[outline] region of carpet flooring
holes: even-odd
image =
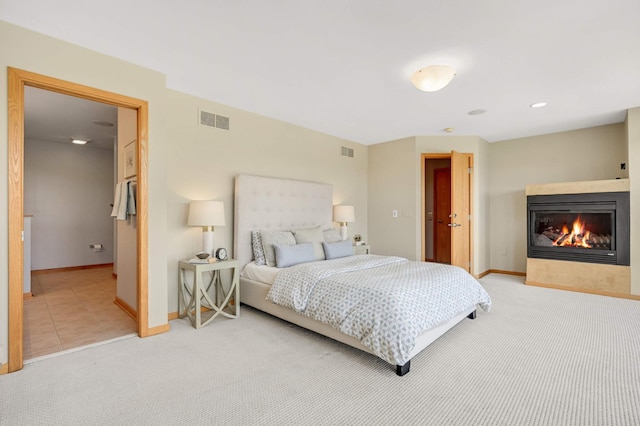
[[[640,302],[522,285],[520,277],[492,274],[480,280],[494,300],[490,314],[478,310],[477,320],[465,319],[412,360],[411,372],[403,377],[396,376],[393,367],[375,357],[243,306],[239,319],[220,318],[198,331],[183,320],[171,321],[171,332],[143,339],[134,337],[30,363],[18,372],[0,376],[0,425],[69,425],[88,424],[183,425],[515,425],[640,425]]]

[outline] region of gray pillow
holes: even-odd
[[[266,261],[263,247],[262,242],[261,233],[258,231],[251,231],[252,241],[252,245],[254,257],[254,263],[257,265],[265,265]]]
[[[302,243],[304,244],[284,245],[274,244],[276,259],[276,266],[279,268],[284,268],[303,263],[314,261],[315,257],[312,243]]]
[[[291,231],[260,231],[263,248],[267,266],[276,266],[276,260],[275,251],[273,246],[274,244],[283,245],[293,245],[297,243]]]
[[[324,242],[323,246],[325,254],[327,260],[350,256],[354,255],[354,248],[350,240],[343,240],[345,241],[333,242],[329,242],[331,243]]]
[[[324,239],[325,242],[335,242],[342,241],[342,239],[338,230],[334,228],[330,228],[323,231]]]
[[[315,256],[314,259],[317,260],[325,260],[325,255],[322,244],[324,241],[324,236],[320,226],[317,226],[312,228],[292,229],[295,239],[297,244],[308,243],[312,243]]]

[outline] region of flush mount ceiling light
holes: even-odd
[[[455,71],[452,67],[445,65],[435,65],[423,68],[414,73],[411,79],[412,83],[420,90],[428,92],[432,92],[440,90],[449,84],[455,75]]]
[[[80,145],[84,145],[88,143],[89,141],[87,140],[72,138],[72,143]]]
[[[113,123],[105,121],[94,121],[93,124],[105,127],[113,127],[114,125]]]
[[[548,104],[545,102],[538,102],[530,105],[531,108],[538,108],[546,106]]]

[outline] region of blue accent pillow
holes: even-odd
[[[323,246],[325,254],[327,260],[350,256],[354,255],[354,248],[350,240],[342,240],[344,241],[326,243],[328,242],[323,242]]]
[[[303,244],[283,245],[274,244],[273,246],[275,250],[276,264],[277,268],[284,268],[296,265],[302,263],[310,262],[316,260],[312,243],[301,243]]]

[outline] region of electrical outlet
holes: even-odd
[[[393,218],[397,218],[398,216],[398,211],[396,210],[392,210],[392,216]]]

